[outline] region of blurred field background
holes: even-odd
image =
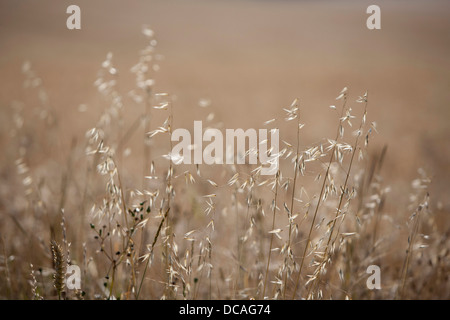
[[[58,188],[68,158],[74,143],[81,148],[85,146],[84,133],[94,126],[104,107],[94,84],[98,71],[108,52],[112,52],[114,64],[118,71],[118,88],[124,95],[126,128],[143,110],[134,109],[126,93],[135,87],[134,75],[128,70],[138,61],[138,54],[147,41],[140,31],[144,23],[154,30],[158,53],[164,57],[158,64],[161,69],[154,74],[155,92],[167,92],[174,96],[174,128],[192,128],[193,121],[203,119],[212,110],[224,128],[263,128],[262,122],[282,115],[282,108],[289,106],[293,99],[299,97],[301,122],[306,124],[301,136],[300,145],[305,147],[335,134],[336,115],[328,107],[339,103],[335,99],[342,87],[348,87],[351,102],[368,90],[369,96],[368,119],[376,122],[378,133],[371,138],[369,154],[378,154],[383,146],[387,144],[387,152],[382,171],[386,185],[393,187],[388,197],[393,215],[407,207],[412,180],[416,178],[418,168],[424,168],[432,180],[429,191],[436,216],[438,233],[449,233],[450,151],[450,108],[450,3],[446,1],[376,1],[381,8],[381,30],[367,30],[366,25],[366,9],[372,1],[118,1],[5,1],[0,2],[0,122],[1,130],[0,230],[7,251],[18,256],[17,232],[8,214],[22,215],[25,207],[20,182],[14,175],[17,150],[7,129],[11,123],[14,101],[22,101],[25,124],[41,128],[37,123],[39,116],[36,95],[23,88],[24,75],[20,72],[24,61],[30,61],[33,69],[42,80],[58,122],[56,140],[49,143],[48,149],[33,148],[27,153],[29,166],[42,183]],[[131,153],[139,155],[126,158],[122,165],[124,183],[130,187],[140,187],[142,172],[142,133],[137,133],[130,141]],[[71,4],[80,5],[82,29],[70,31],[66,27],[66,8]],[[32,260],[39,260],[30,253],[29,259],[20,256],[20,269],[24,274]],[[24,297],[30,290],[17,280],[15,297]],[[30,134],[28,143],[45,138],[46,133],[38,130]],[[84,169],[77,155],[72,165],[76,175]],[[211,100],[211,110],[198,107],[200,99]],[[293,130],[284,132],[286,141],[294,140],[296,134]],[[449,292],[444,290],[434,298],[448,297]],[[51,191],[46,199],[51,202]]]

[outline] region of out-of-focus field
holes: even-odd
[[[336,133],[336,115],[328,106],[342,103],[334,100],[343,87],[348,87],[352,108],[360,115],[362,107],[353,101],[367,90],[369,96],[368,119],[377,123],[378,133],[371,136],[369,155],[379,153],[384,144],[388,146],[382,174],[392,190],[388,197],[393,215],[406,207],[413,179],[417,177],[417,168],[424,168],[432,180],[429,191],[436,211],[440,213],[437,219],[440,233],[448,232],[449,222],[444,213],[450,211],[450,148],[448,140],[450,136],[450,2],[444,1],[377,1],[381,8],[381,30],[368,30],[366,25],[368,1],[121,1],[117,0],[95,1],[80,0],[82,30],[66,29],[66,9],[73,1],[5,1],[0,2],[0,126],[6,127],[11,120],[12,101],[23,101],[25,123],[31,124],[39,119],[37,97],[22,87],[24,77],[21,71],[24,61],[29,61],[42,80],[58,119],[58,139],[50,153],[44,154],[34,150],[28,164],[42,178],[41,183],[53,179],[60,181],[63,171],[47,171],[53,163],[66,164],[74,137],[78,146],[84,146],[84,133],[94,126],[104,107],[94,84],[98,71],[108,52],[112,52],[114,64],[118,71],[118,88],[124,95],[135,86],[134,75],[130,72],[147,40],[140,32],[144,23],[154,30],[158,42],[157,53],[164,56],[155,75],[155,91],[173,94],[174,128],[192,128],[193,121],[202,119],[211,111],[224,128],[263,128],[263,122],[275,117],[283,118],[283,111],[295,98],[299,98],[301,122],[307,124],[301,133],[300,146],[304,148]],[[14,195],[22,190],[13,183],[14,157],[13,139],[2,129],[0,143],[4,155],[0,159],[0,209],[1,225],[15,226],[6,214],[20,212],[24,206]],[[142,157],[124,159],[122,171],[127,186],[141,187]],[[129,125],[143,110],[131,107],[131,99],[125,98],[125,122]],[[130,141],[131,151],[139,154],[143,136],[138,133]],[[211,99],[210,111],[198,106],[199,99]],[[283,133],[287,141],[295,141],[296,131],[291,129]],[[73,164],[75,174],[85,174],[77,172],[78,157]],[[11,233],[0,228],[2,237]]]

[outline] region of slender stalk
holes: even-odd
[[[422,210],[422,205],[418,205],[420,206],[416,209],[417,215],[415,219],[416,219],[414,223],[413,229],[410,236],[409,237],[409,242],[407,252],[403,266],[402,271],[402,275],[401,286],[399,292],[397,292],[397,298],[402,299],[406,282],[406,278],[407,276],[410,263],[413,250],[413,246],[416,235],[418,233],[420,221],[420,213]],[[428,198],[428,193],[427,196]]]
[[[236,219],[236,225],[237,245],[237,278],[235,284],[234,294],[237,294],[236,293],[240,286],[241,276],[241,259],[240,255],[241,251],[241,241],[239,229],[239,215],[238,194],[238,188],[235,189],[234,197],[235,201]]]
[[[144,150],[143,173],[143,177],[142,186],[145,187],[145,183],[146,179],[145,178],[148,174],[147,170],[148,168],[148,164],[150,161],[150,148],[147,142],[148,136],[147,138],[147,133],[150,131],[151,125],[150,123],[151,119],[150,113],[151,109],[152,97],[150,88],[147,88],[146,92],[146,96],[144,108],[144,113],[143,117],[144,121],[144,141],[143,139],[144,146]]]
[[[149,264],[151,258],[153,254],[154,248],[157,240],[165,222],[168,228],[169,213],[171,208],[171,199],[173,191],[171,181],[173,170],[173,163],[171,158],[169,158],[169,170],[167,178],[167,190],[166,188],[167,196],[167,204],[165,212],[162,220],[159,225],[152,244],[151,247],[141,280],[136,296],[136,300],[138,300]],[[170,112],[168,126],[169,140],[170,148],[170,152],[172,149],[172,141],[171,137],[172,131],[172,124],[173,118],[172,103],[170,103]],[[169,242],[172,238],[169,231]],[[167,251],[167,242],[165,246],[166,253]],[[166,262],[167,260],[167,254],[166,256]]]
[[[351,157],[349,165],[343,187],[342,187],[338,204],[333,222],[331,227],[326,246],[324,252],[324,256],[318,270],[320,270],[324,264],[325,265],[328,258],[328,252],[333,233],[334,233],[334,229],[340,213],[343,202],[344,196],[346,193],[348,182],[354,159],[360,136],[362,135],[361,131],[365,121],[361,121],[356,138],[354,143]],[[319,281],[318,276],[314,281],[309,290],[308,296],[310,295],[312,288],[317,287]],[[367,100],[366,98],[364,111],[364,115],[366,115],[367,109]],[[342,219],[338,230],[336,236],[336,240],[339,233],[340,226],[342,225],[343,219]]]
[[[294,171],[293,186],[291,201],[290,206],[290,212],[288,213],[289,223],[289,228],[287,248],[288,258],[291,252],[291,247],[290,249],[291,244],[292,224],[293,223],[292,218],[294,207],[294,201],[297,181],[299,162],[299,157],[300,153],[299,149],[300,139],[300,122],[298,114],[297,116],[297,137],[296,154]],[[283,299],[285,299],[286,294],[287,282],[287,278],[288,270],[286,270],[284,275]]]
[[[145,275],[148,269],[149,263],[154,251],[154,248],[158,239],[163,225],[168,215],[170,208],[171,207],[168,207],[165,212],[163,217],[159,225],[156,233],[152,243],[151,247],[143,273],[139,287],[136,296],[136,300],[138,300],[142,287],[145,277]]]
[[[377,238],[378,230],[378,229],[381,217],[381,208],[383,205],[384,200],[382,198],[381,201],[377,206],[377,209],[375,213],[376,217],[375,218],[375,223],[374,227],[372,245],[374,251],[375,248]],[[382,151],[379,159],[377,163],[377,170],[380,171],[386,151],[387,147],[385,144]]]
[[[109,293],[108,300],[110,300],[112,295],[113,295],[115,282],[115,277],[117,265],[115,260],[113,260],[113,269],[112,273],[111,284]]]
[[[310,244],[312,232],[317,215],[322,199],[323,194],[325,189],[326,181],[327,180],[331,165],[333,161],[337,142],[340,132],[340,128],[342,124],[340,119],[340,124],[339,124],[336,136],[336,143],[331,151],[330,159],[328,163],[326,172],[323,181],[320,193],[318,199],[316,207],[314,213],[312,222],[310,227],[306,244],[303,252],[299,270],[295,282],[295,286],[292,298],[294,300],[298,289],[299,282],[307,251]],[[344,96],[344,100],[341,112],[341,118],[344,113],[345,107],[347,100],[346,94]]]
[[[265,297],[266,287],[268,277],[269,269],[271,258],[271,254],[273,246],[274,235],[275,234],[271,233],[270,244],[269,248],[268,257],[264,282],[262,299],[266,298]],[[277,206],[278,186],[278,182],[280,171],[278,170],[276,174],[275,181],[275,193],[274,197],[272,213],[273,213],[272,223],[272,227],[271,231],[275,229],[276,211]]]

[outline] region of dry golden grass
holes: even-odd
[[[279,154],[280,168],[275,176],[261,176],[256,165],[175,165],[170,158],[162,157],[171,150],[172,119],[176,116],[170,94],[154,92],[150,61],[156,47],[151,43],[141,54],[139,62],[132,70],[136,75],[137,87],[133,92],[136,107],[142,110],[138,120],[128,125],[121,116],[126,111],[111,53],[103,63],[96,84],[105,107],[95,127],[73,141],[67,159],[60,162],[50,160],[57,154],[52,141],[57,141],[58,123],[41,80],[27,61],[23,66],[26,86],[36,92],[41,117],[30,126],[18,106],[11,115],[9,153],[15,155],[15,173],[8,174],[9,184],[18,190],[7,203],[2,200],[5,222],[2,226],[4,252],[2,296],[6,298],[81,298],[81,293],[65,289],[64,278],[66,262],[82,268],[82,295],[88,299],[249,299],[290,299],[445,298],[448,294],[448,233],[439,233],[434,205],[428,192],[429,179],[423,170],[404,196],[410,199],[410,207],[401,208],[388,196],[391,188],[383,181],[382,166],[387,149],[369,152],[369,142],[376,129],[375,123],[368,120],[370,100],[367,92],[355,99],[345,87],[336,98],[341,106],[329,108],[337,116],[336,137],[320,139],[313,146],[301,147],[302,133],[308,126],[301,122],[303,112],[309,112],[297,99],[288,107],[284,118],[267,121],[261,126],[281,128],[282,146]],[[124,177],[126,157],[149,159],[143,163],[144,179]],[[367,266],[380,265],[382,272],[382,290],[370,291],[365,284]],[[42,169],[28,165],[39,153],[44,161]],[[297,130],[296,141],[288,142],[283,137],[287,130]],[[141,148],[133,153],[126,148],[141,139]],[[220,126],[210,118],[204,121],[213,127]],[[30,271],[29,264],[40,267]],[[40,137],[32,133],[46,132]],[[15,202],[17,208],[8,209]]]
[[[333,107],[304,103],[301,98],[283,97],[279,107],[261,112],[250,105],[246,119],[238,109],[225,110],[215,107],[215,100],[201,99],[194,110],[185,111],[183,97],[177,98],[177,92],[167,94],[155,75],[162,61],[154,35],[147,26],[143,28],[144,45],[131,69],[132,78],[115,64],[116,55],[109,52],[96,70],[83,71],[83,81],[94,84],[97,95],[86,97],[87,105],[80,105],[77,112],[62,112],[53,102],[49,93],[59,91],[55,81],[48,88],[46,79],[38,74],[39,66],[26,61],[22,66],[23,90],[8,84],[20,96],[1,109],[1,143],[3,154],[0,186],[0,234],[2,245],[0,256],[0,299],[422,299],[450,299],[449,261],[450,233],[444,188],[432,188],[434,177],[419,167],[413,181],[398,168],[405,166],[399,146],[402,135],[390,135],[386,144],[372,141],[385,134],[376,124],[394,120],[387,117],[381,121],[371,115],[384,90],[355,92],[351,88],[336,88],[336,96],[320,97]],[[204,126],[222,129],[240,124],[280,130],[280,168],[274,176],[261,176],[257,165],[175,165],[167,155],[172,148],[171,133],[179,126],[190,128],[191,116],[203,121]],[[71,290],[63,285],[66,265],[78,265],[81,270],[81,291]],[[370,264],[381,267],[381,290],[369,290],[366,284]],[[436,160],[434,169],[440,182],[447,175],[448,163]],[[184,79],[183,71],[193,71],[183,66],[173,80]],[[424,149],[435,152],[434,143]],[[445,160],[447,150],[443,146],[441,151]]]

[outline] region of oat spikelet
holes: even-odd
[[[33,300],[43,300],[43,297],[39,294],[38,285],[35,275],[33,264],[30,264],[31,270],[31,279],[32,277],[31,284],[32,290]]]
[[[59,300],[61,297],[61,293],[63,292],[65,284],[66,265],[66,261],[64,257],[64,253],[60,245],[53,239],[51,242],[51,248],[53,261],[53,265],[55,270],[53,277],[54,282],[54,286],[57,292]]]

